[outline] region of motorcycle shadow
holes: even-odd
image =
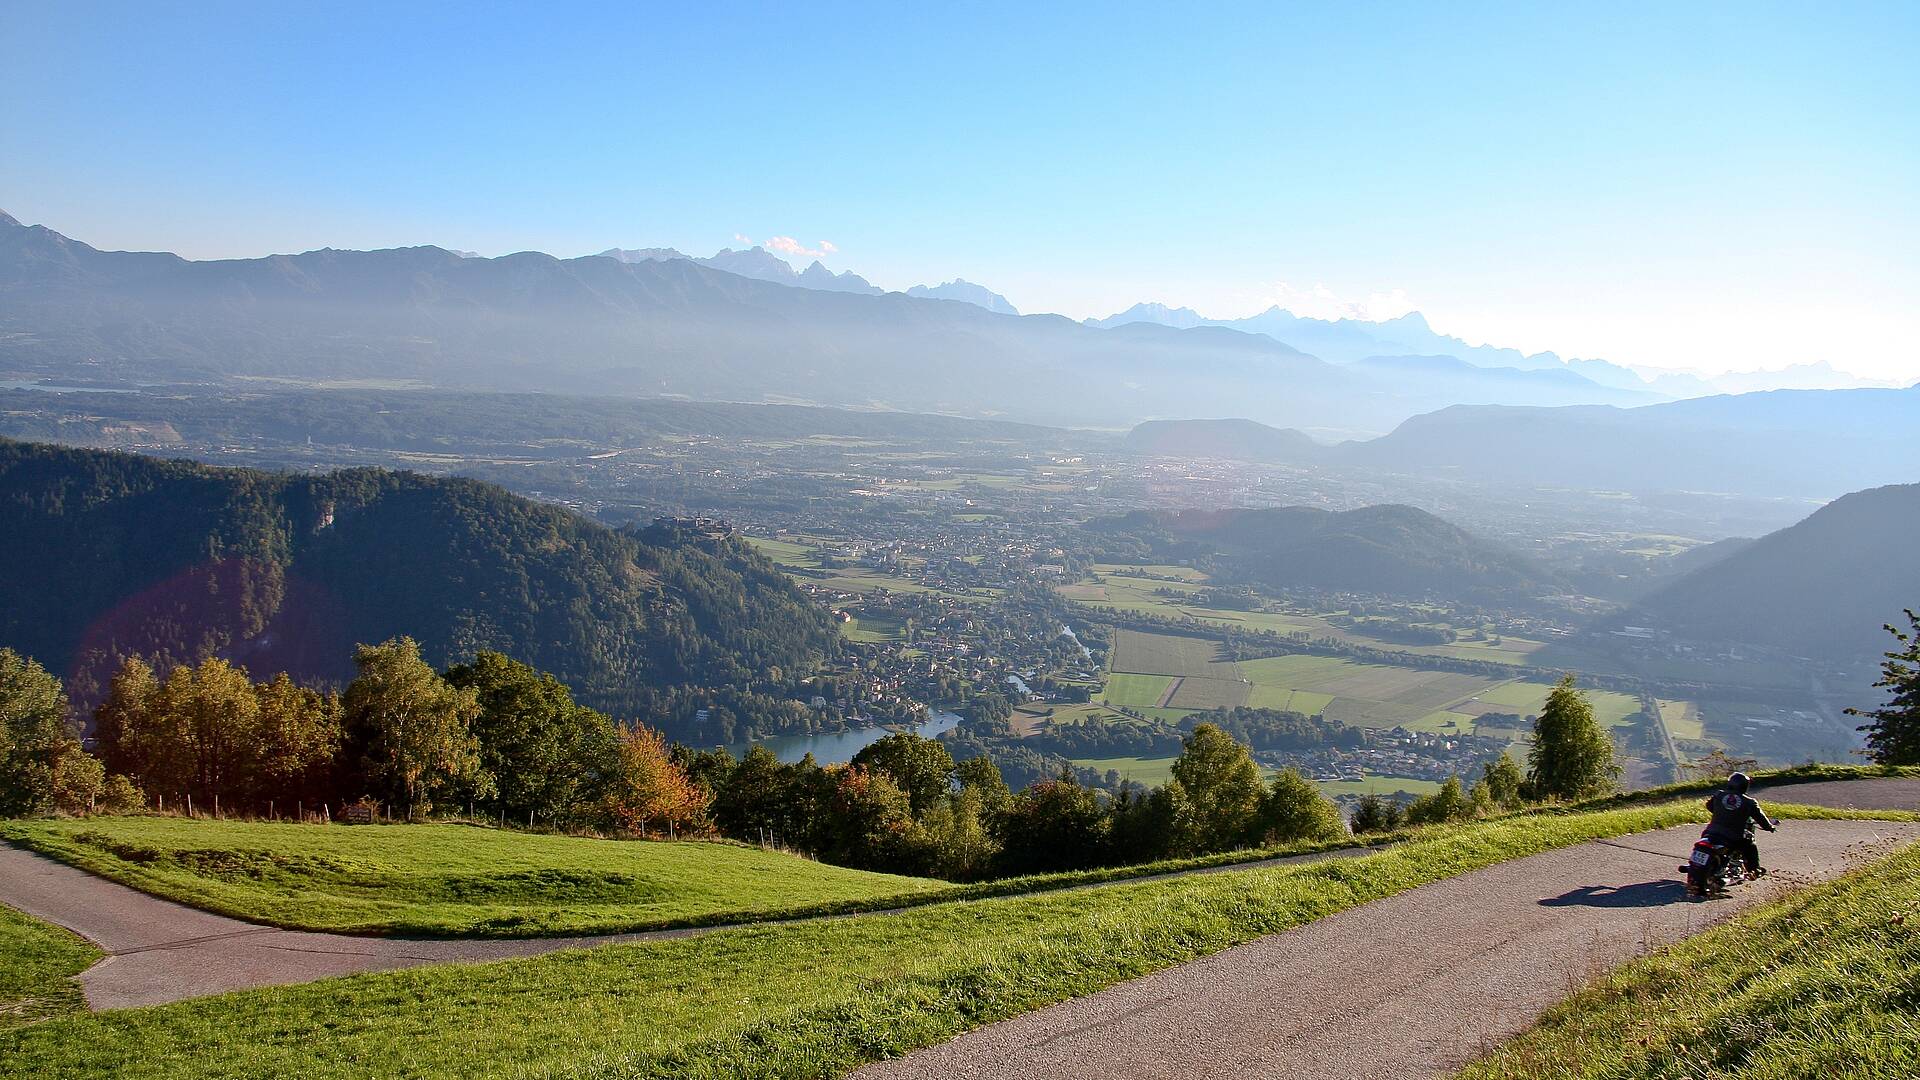
[[[1574,889],[1555,897],[1542,898],[1538,903],[1542,906],[1559,907],[1639,908],[1661,906],[1686,900],[1686,887],[1684,882],[1668,879],[1650,881],[1624,886],[1586,886]]]

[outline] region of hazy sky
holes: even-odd
[[[1613,4],[1215,6],[607,4],[491,12],[476,4],[133,5],[9,0],[0,25],[0,208],[102,247],[171,249],[196,258],[429,242],[491,255],[530,248],[571,256],[617,246],[671,245],[695,253],[783,236],[891,289],[963,276],[1001,290],[1024,310],[1093,316],[1153,299],[1230,317],[1280,301],[1308,313],[1424,311],[1436,327],[1477,341],[1715,372],[1821,360],[1872,377],[1920,379],[1920,5]]]

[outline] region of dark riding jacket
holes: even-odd
[[[1752,828],[1756,825],[1771,832],[1775,825],[1764,813],[1757,802],[1748,795],[1723,789],[1708,799],[1705,805],[1713,817],[1705,832],[1706,836],[1726,842],[1736,842],[1751,836]]]

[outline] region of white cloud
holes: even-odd
[[[752,246],[753,242],[750,237],[742,233],[737,232],[732,236],[735,242],[745,246]]]
[[[764,242],[764,246],[770,250],[786,255],[818,259],[823,259],[837,253],[837,247],[829,241],[818,241],[818,248],[809,248],[794,238],[785,236],[774,236]]]

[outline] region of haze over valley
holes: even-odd
[[[218,10],[20,1],[0,28],[0,648],[0,1078],[194,1080],[698,1077],[1590,1080],[1661,1076],[1892,1077],[1913,1073],[1920,776],[1920,9],[1870,0],[1813,11],[1783,7],[900,5],[227,6]]]

